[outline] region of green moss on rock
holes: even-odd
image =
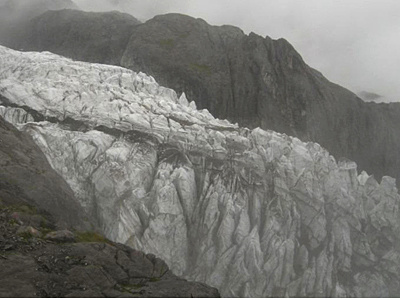
[[[93,232],[75,232],[75,237],[77,242],[92,242],[107,243],[112,244],[112,242],[107,239],[103,236],[97,233]]]
[[[190,69],[194,70],[195,71],[209,75],[211,75],[211,73],[212,71],[210,66],[202,64],[190,64]]]
[[[173,39],[163,39],[159,41],[160,46],[161,46],[165,48],[170,49],[175,47],[175,43]]]

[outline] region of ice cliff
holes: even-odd
[[[73,61],[50,53],[20,52],[0,47],[0,115],[23,131],[30,134],[46,156],[50,164],[68,183],[89,219],[94,220],[107,238],[162,257],[176,274],[217,287],[223,296],[261,297],[266,296],[317,296],[322,297],[357,296],[361,297],[400,296],[400,235],[399,196],[394,179],[384,176],[380,184],[365,172],[358,174],[356,164],[344,159],[338,162],[318,144],[302,142],[296,138],[258,128],[251,130],[215,118],[206,110],[197,110],[195,104],[171,90],[158,85],[152,77],[119,67]]]

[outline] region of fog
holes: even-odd
[[[6,23],[14,23],[26,21],[36,16],[41,14],[48,9],[53,10],[57,10],[65,8],[71,8],[78,9],[78,6],[71,0],[0,0],[0,26],[7,27]],[[2,29],[6,30],[8,28],[0,28],[0,30]]]
[[[308,64],[322,72],[329,80],[344,86],[357,93],[364,90],[382,95],[388,100],[400,100],[400,0],[278,0],[161,0],[74,0],[82,9],[95,11],[116,10],[127,12],[144,21],[158,14],[173,12],[178,12],[201,18],[214,25],[230,24],[240,27],[247,33],[254,32],[263,36],[267,35],[273,38],[284,37],[298,50]]]

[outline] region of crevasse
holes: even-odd
[[[193,102],[189,103],[184,94],[179,99],[174,91],[158,85],[152,77],[119,67],[78,62],[49,53],[18,52],[0,46],[0,115],[33,137],[53,167],[72,188],[86,214],[108,238],[157,255],[168,263],[175,273],[217,287],[223,296],[263,297],[267,296],[336,297],[342,296],[375,297],[400,295],[398,284],[400,269],[399,197],[394,179],[385,176],[380,184],[365,172],[358,174],[356,164],[345,159],[338,162],[316,143],[306,143],[286,135],[259,129],[249,130],[223,120],[214,119],[207,110],[197,110]]]

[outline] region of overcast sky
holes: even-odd
[[[95,11],[102,10],[119,10],[127,12],[139,19],[144,21],[158,14],[173,12],[178,12],[205,19],[209,23],[213,25],[229,24],[238,26],[248,33],[252,31],[263,36],[267,35],[276,39],[282,37],[288,40],[299,52],[307,63],[320,71],[330,80],[348,88],[356,93],[363,90],[380,94],[385,96],[389,99],[400,101],[400,0],[74,0],[82,9]]]

